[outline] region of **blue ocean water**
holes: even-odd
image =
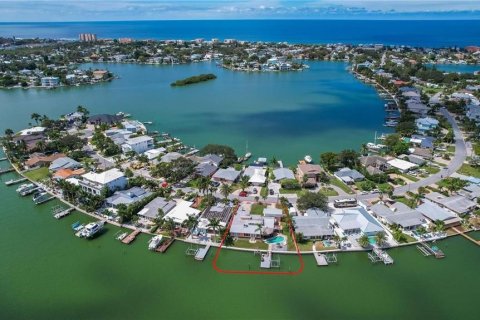
[[[373,43],[434,47],[480,45],[480,20],[326,20],[176,20],[174,21],[132,21],[110,22],[78,22],[26,23],[0,23],[0,36],[9,37],[14,36],[22,38],[31,37],[60,38],[76,39],[80,33],[95,33],[101,38],[112,38],[129,37],[137,39],[173,39],[218,38],[222,39],[229,38],[252,41],[285,41],[293,43],[348,43],[352,44]]]

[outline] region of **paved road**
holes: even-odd
[[[451,175],[461,167],[467,156],[467,151],[466,144],[459,127],[453,116],[451,116],[445,108],[441,108],[440,112],[448,121],[452,126],[455,138],[455,153],[454,157],[450,162],[447,167],[445,167],[438,173],[413,183],[398,187],[394,189],[394,195],[399,196],[404,194],[409,191],[414,191],[421,187],[425,187],[434,184]],[[378,197],[378,194],[368,194],[366,195],[356,195],[329,197],[330,202],[337,199],[351,198],[354,197],[358,200],[369,200]]]

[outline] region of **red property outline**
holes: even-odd
[[[249,274],[272,275],[297,275],[303,272],[304,266],[304,262],[297,243],[295,235],[292,228],[291,222],[289,222],[289,230],[293,240],[300,263],[300,268],[296,271],[258,271],[236,270],[230,270],[222,269],[217,266],[217,261],[219,257],[220,252],[222,249],[226,236],[227,236],[233,222],[233,216],[225,232],[222,237],[220,245],[217,249],[212,265],[215,271],[226,274]],[[235,215],[237,210],[235,210]]]

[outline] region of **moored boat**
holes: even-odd
[[[35,194],[34,195],[32,198],[33,202],[36,204],[40,204],[45,202],[51,199],[52,198],[50,194],[49,193],[42,190],[41,190]]]
[[[152,237],[149,242],[148,249],[151,250],[155,250],[162,241],[163,240],[163,236],[161,235],[157,235],[153,237]]]
[[[310,155],[306,155],[304,158],[304,159],[306,163],[311,163],[313,159],[312,158]]]
[[[81,232],[80,235],[81,237],[90,238],[91,238],[103,229],[104,223],[103,221],[96,221],[98,222],[94,222],[87,224]]]

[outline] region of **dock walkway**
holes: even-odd
[[[59,207],[53,209],[53,217],[56,219],[60,219],[68,215],[75,209],[71,208],[68,208],[66,209]]]
[[[168,238],[167,240],[163,241],[163,242],[160,246],[156,248],[155,252],[165,253],[168,249],[173,243],[175,239],[173,238]]]
[[[203,261],[205,258],[211,246],[212,245],[207,245],[206,247],[198,249],[198,250],[195,255],[195,260],[199,261]]]
[[[135,230],[125,237],[121,242],[125,244],[129,244],[134,241],[137,236],[141,233],[141,231],[137,229],[138,230]]]
[[[478,241],[468,235],[464,232],[462,232],[456,228],[454,228],[456,227],[452,228],[456,233],[462,236],[471,241],[477,245],[480,246],[480,241]]]
[[[18,179],[14,180],[14,179],[6,181],[5,184],[7,186],[9,186],[20,183],[21,182],[23,182],[27,180],[26,178],[22,178]]]
[[[394,262],[393,258],[385,251],[380,249],[381,248],[374,248],[371,253],[368,253],[368,254],[369,259],[374,263],[382,261],[386,266],[387,265],[393,264]]]
[[[318,266],[328,266],[328,262],[326,256],[323,254],[316,252],[315,251],[314,255],[316,262]]]

